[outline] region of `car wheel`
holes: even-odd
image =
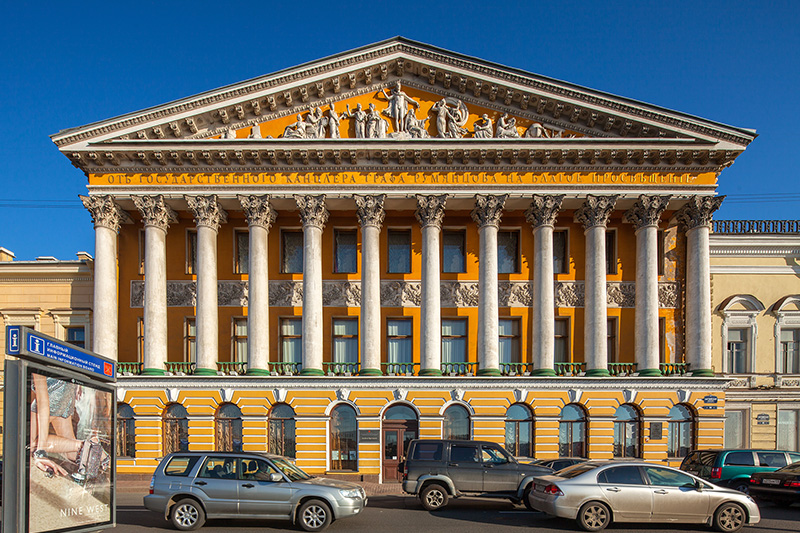
[[[580,527],[585,531],[596,532],[604,529],[611,523],[611,513],[609,509],[605,504],[598,502],[590,502],[583,505],[579,510],[577,519]]]
[[[526,508],[530,511],[537,511],[532,506],[530,502],[530,494],[532,490],[532,484],[527,486],[524,490],[523,495],[523,502]]]
[[[447,490],[439,484],[430,484],[425,487],[420,494],[420,500],[424,508],[429,511],[435,511],[447,506],[449,496]]]
[[[745,494],[749,494],[749,480],[737,480],[730,485],[732,489],[736,490]]]
[[[331,510],[327,504],[319,500],[308,500],[301,505],[298,512],[299,523],[303,530],[312,532],[323,531],[332,521]]]
[[[722,505],[717,509],[714,515],[714,526],[716,530],[725,533],[732,533],[740,530],[744,525],[746,520],[746,516],[742,507],[737,504],[728,502]]]
[[[205,513],[201,505],[195,500],[187,498],[176,503],[172,508],[170,512],[170,518],[174,526],[178,529],[184,531],[194,530],[200,528],[205,522]]]

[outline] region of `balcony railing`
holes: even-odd
[[[453,363],[441,363],[441,371],[443,375],[458,376],[471,376],[475,374],[478,364],[477,362],[455,362]]]
[[[323,368],[326,374],[330,376],[345,376],[358,375],[360,366],[359,363],[354,363],[348,362],[344,363],[340,362],[323,362]]]
[[[419,367],[419,363],[381,363],[382,368],[385,375],[405,375],[409,376],[416,375],[417,371],[417,367]]]
[[[525,376],[529,375],[533,370],[533,363],[500,363],[499,366],[501,375],[506,376]]]
[[[629,376],[634,373],[637,369],[637,363],[608,363],[608,370],[611,376]]]
[[[242,375],[246,374],[247,370],[247,362],[217,362],[218,371],[226,375]]]
[[[139,362],[117,362],[117,373],[121,375],[141,375],[143,368],[143,363]]]
[[[800,220],[714,220],[712,223],[712,231],[717,234],[793,234],[800,233]]]
[[[302,363],[292,362],[272,362],[268,364],[268,371],[273,375],[297,375],[300,371],[302,367]]]
[[[580,374],[583,370],[585,363],[578,362],[576,363],[556,363],[554,364],[556,375],[561,376],[576,376]]]
[[[660,363],[659,368],[663,376],[670,376],[677,375],[682,376],[686,374],[689,370],[690,363]]]
[[[192,362],[165,362],[166,371],[174,375],[190,375],[194,373],[196,367],[196,363]]]

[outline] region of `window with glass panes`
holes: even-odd
[[[331,414],[330,425],[330,458],[331,470],[338,471],[353,471],[358,470],[358,457],[357,434],[358,425],[355,411],[349,405],[341,404],[334,408]]]
[[[280,334],[280,340],[281,362],[288,363],[302,363],[302,319],[298,318],[285,318],[281,319]]]
[[[580,406],[573,404],[568,404],[562,410],[559,425],[559,455],[563,457],[586,457],[586,418],[585,411]]]
[[[444,230],[442,233],[442,272],[447,273],[462,273],[466,271],[465,259],[466,255],[465,246],[466,234],[464,230]]]
[[[533,442],[533,430],[534,428],[532,411],[525,405],[517,403],[509,407],[506,414],[505,429],[505,447],[508,452],[517,457],[534,457]]]
[[[617,249],[616,230],[612,229],[607,229],[606,234],[606,273],[610,275],[613,274],[617,274]]]
[[[247,326],[247,318],[240,317],[233,319],[233,349],[234,351],[232,360],[235,362],[247,362],[248,331]]]
[[[443,425],[443,439],[470,440],[470,415],[466,408],[460,405],[452,405],[445,410]]]
[[[281,230],[281,269],[283,273],[303,273],[303,232],[300,230]]]
[[[747,370],[747,329],[728,329],[727,334],[727,371],[731,373],[745,373]]]
[[[632,405],[623,404],[617,408],[615,413],[614,430],[614,440],[613,451],[614,457],[636,458],[641,456],[640,433],[640,419],[638,410]]]
[[[568,239],[568,230],[554,230],[553,235],[553,272],[556,274],[565,274],[569,272]]]
[[[137,317],[137,323],[136,327],[137,335],[137,362],[144,362],[144,322],[143,317]]]
[[[175,452],[188,451],[189,447],[188,412],[183,405],[176,403],[172,403],[165,408],[162,420],[162,432],[163,440],[162,447],[163,455]]]
[[[81,348],[85,348],[85,326],[69,326],[65,328],[65,332],[66,342]]]
[[[619,362],[617,352],[617,318],[607,318],[607,358],[608,362],[613,363]]]
[[[783,409],[779,408],[777,419],[777,449],[792,451],[800,451],[800,410],[792,409]]]
[[[186,234],[186,274],[197,274],[197,231],[194,229],[189,229]]]
[[[724,440],[724,447],[730,449],[743,449],[748,447],[747,442],[747,410],[730,409],[726,407],[724,429],[725,427]]]
[[[567,363],[571,361],[571,356],[569,346],[569,318],[556,318],[554,322],[554,362],[559,363]]]
[[[387,260],[388,258],[387,271],[390,273],[407,273],[411,272],[411,230],[407,229],[389,229],[387,232]]]
[[[387,363],[412,363],[413,359],[413,342],[412,319],[399,319],[391,318],[387,320]]]
[[[295,416],[294,410],[287,403],[279,403],[274,405],[270,411],[268,425],[268,433],[267,452],[294,458],[296,457]]]
[[[686,456],[693,447],[694,443],[694,417],[692,412],[685,405],[677,404],[672,407],[669,412],[668,431],[668,457],[677,458]]]
[[[499,364],[520,363],[520,336],[519,327],[520,323],[519,319],[499,319],[498,325],[499,331]]]
[[[497,259],[498,269],[498,273],[515,273],[519,272],[519,231],[498,231],[497,237],[498,255]]]
[[[135,426],[134,411],[130,405],[125,403],[117,403],[117,457],[135,457]]]
[[[234,236],[235,248],[235,263],[234,268],[235,273],[244,274],[249,273],[249,231],[241,229],[243,230],[235,230]]]
[[[659,363],[666,363],[666,317],[659,317],[658,321],[659,335]]]
[[[339,273],[353,273],[357,272],[357,234],[356,230],[344,229],[334,229],[334,272]]]
[[[145,250],[145,229],[140,229],[138,233],[138,245],[139,267],[138,272],[140,275],[144,274]]]
[[[354,318],[340,319],[333,319],[333,360],[337,363],[358,363],[358,319]]]
[[[242,414],[240,408],[232,403],[228,402],[220,405],[215,414],[215,442],[217,451],[237,452],[242,451],[243,439],[243,435]]]
[[[791,374],[796,374],[800,373],[800,329],[792,328],[793,329],[782,328],[780,335],[780,367],[779,372]]]
[[[442,346],[441,363],[455,363],[466,362],[467,352],[467,323],[466,319],[442,319],[441,328]]]
[[[188,362],[197,363],[196,328],[196,322],[195,318],[186,318],[185,321],[184,348],[185,360]]]

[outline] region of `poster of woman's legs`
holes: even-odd
[[[113,397],[111,392],[71,380],[51,376],[32,370],[29,374],[30,409],[29,440],[29,533],[43,533],[107,522],[111,520],[111,470]]]

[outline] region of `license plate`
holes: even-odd
[[[772,485],[776,485],[780,484],[780,480],[776,479],[763,479],[762,482],[763,484]]]

